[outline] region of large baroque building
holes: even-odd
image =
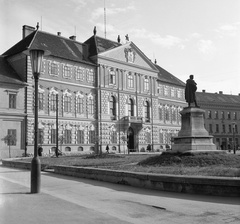
[[[98,152],[104,150],[108,144],[111,151],[122,152],[128,147],[131,151],[144,151],[149,144],[154,152],[167,147],[171,144],[171,138],[176,135],[180,129],[181,123],[179,112],[185,106],[184,93],[184,83],[155,63],[151,62],[139,48],[127,38],[125,43],[120,43],[120,37],[116,42],[97,36],[94,29],[94,35],[83,43],[76,41],[75,35],[68,38],[62,37],[60,33],[55,35],[40,31],[28,26],[23,26],[23,39],[7,51],[1,56],[21,80],[22,90],[22,99],[18,98],[17,103],[22,109],[23,128],[17,130],[17,138],[25,139],[19,149],[27,149],[27,153],[32,153],[34,145],[34,83],[30,59],[24,52],[28,49],[39,47],[50,52],[50,56],[44,56],[42,69],[39,80],[39,103],[39,143],[42,147],[44,154],[55,150],[57,140],[56,125],[58,125],[58,135],[59,147],[63,152],[92,151]],[[6,135],[8,126],[5,130],[1,130],[0,137]],[[56,115],[58,111],[58,123],[56,123]],[[20,150],[19,155],[25,152]],[[2,92],[7,88],[3,87]]]
[[[234,145],[236,149],[239,147],[240,141],[240,95],[229,95],[225,94],[221,91],[218,93],[209,93],[204,90],[201,92],[197,92],[196,95],[197,100],[200,107],[205,110],[205,127],[208,131],[210,135],[213,135],[213,140],[216,145],[218,149],[229,150],[233,149]]]

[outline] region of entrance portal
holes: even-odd
[[[134,151],[134,132],[132,128],[130,126],[127,132],[127,142],[128,148],[130,151]]]

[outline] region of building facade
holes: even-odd
[[[197,92],[196,96],[198,104],[202,109],[205,109],[205,127],[208,131],[210,135],[213,135],[213,140],[216,145],[218,149],[227,150],[231,150],[234,146],[236,150],[239,146],[240,140],[239,126],[240,127],[240,95],[231,95],[223,94],[223,92],[215,93],[208,93],[204,90],[201,92]]]
[[[180,130],[181,122],[179,112],[185,105],[184,94],[184,88],[185,84],[156,64],[151,62],[135,44],[127,39],[124,44],[99,37],[95,34],[83,43],[76,41],[76,37],[64,38],[59,34],[55,35],[40,31],[28,26],[23,26],[23,39],[3,54],[3,56],[27,85],[25,89],[23,107],[26,112],[26,140],[25,144],[28,153],[32,153],[34,145],[34,82],[32,74],[30,59],[24,52],[28,49],[40,46],[44,49],[52,53],[48,56],[44,56],[43,64],[38,86],[39,94],[38,98],[39,112],[39,144],[43,149],[43,153],[54,152],[58,138],[59,149],[64,152],[87,152],[91,151],[104,152],[108,144],[111,151],[117,152],[138,151],[145,151],[149,144],[154,152],[171,146],[171,139]]]
[[[0,94],[1,98],[0,103],[0,158],[16,157],[20,156],[24,153],[26,136],[25,133],[26,122],[25,99],[24,99],[26,83],[22,81],[22,80],[14,70],[8,63],[6,59],[0,56]]]

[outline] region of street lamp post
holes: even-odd
[[[31,60],[32,70],[35,82],[35,87],[34,85],[35,91],[35,102],[34,109],[35,107],[34,114],[34,124],[35,122],[34,131],[34,156],[31,163],[31,193],[39,193],[40,191],[40,186],[41,178],[40,174],[41,170],[41,164],[38,155],[38,82],[41,70],[42,61],[44,53],[44,51],[43,50],[35,49],[37,50],[32,49],[31,51],[30,49],[30,58]]]

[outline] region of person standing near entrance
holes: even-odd
[[[106,149],[107,153],[109,153],[109,146],[107,144]]]

